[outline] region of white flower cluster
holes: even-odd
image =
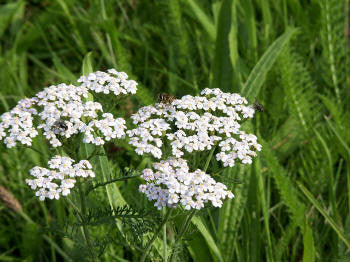
[[[38,114],[43,122],[37,127],[44,130],[43,134],[50,142],[53,147],[61,146],[62,144],[56,135],[67,138],[78,133],[84,133],[84,143],[92,143],[98,145],[104,144],[104,138],[98,134],[103,135],[108,142],[112,138],[120,138],[124,137],[126,128],[124,119],[120,118],[114,119],[113,115],[109,113],[102,114],[103,110],[100,103],[91,101],[83,102],[83,98],[88,98],[88,89],[83,86],[77,86],[61,84],[57,86],[51,86],[45,89],[37,95],[39,101],[38,104],[43,110]],[[99,118],[101,113],[102,119]]]
[[[78,80],[81,84],[82,87],[86,87],[90,90],[92,90],[97,93],[101,93],[108,94],[112,92],[117,96],[121,94],[135,94],[137,90],[137,82],[133,80],[128,80],[128,75],[123,72],[118,72],[114,69],[109,69],[107,72],[109,73],[98,71],[90,74],[86,76],[81,76]]]
[[[171,159],[158,163],[154,163],[153,168],[157,171],[155,172],[151,169],[144,169],[142,176],[146,181],[148,183],[140,185],[139,191],[146,194],[147,198],[151,201],[154,200],[156,201],[154,205],[159,209],[165,206],[176,208],[180,203],[186,210],[193,209],[200,209],[204,207],[204,204],[209,202],[216,207],[221,207],[223,203],[222,200],[235,197],[234,196],[231,191],[228,191],[225,185],[216,181],[207,174],[199,169],[193,172],[189,172],[189,168],[185,159],[178,158],[169,158]]]
[[[83,83],[79,86],[61,84],[45,88],[34,97],[21,100],[12,110],[1,115],[0,130],[0,140],[4,139],[5,144],[10,148],[16,146],[17,142],[30,146],[34,137],[38,135],[37,129],[43,129],[43,134],[53,147],[57,147],[62,145],[60,137],[68,138],[75,134],[84,133],[84,143],[92,143],[97,145],[101,145],[112,139],[119,138],[124,138],[126,126],[124,118],[114,118],[112,114],[108,113],[103,113],[103,109],[101,104],[97,102],[87,101],[89,91],[101,92],[108,94],[111,90],[116,95],[136,92],[137,83],[132,80],[127,80],[128,77],[126,73],[110,69],[108,73],[100,72],[91,73],[86,77],[82,77],[78,80]],[[37,120],[38,126],[33,125],[35,119]]]
[[[233,167],[236,159],[240,160],[243,164],[252,164],[252,157],[257,156],[255,150],[261,151],[261,145],[257,143],[257,137],[251,134],[247,134],[242,131],[238,132],[241,141],[235,139],[231,137],[227,139],[220,142],[219,147],[221,148],[221,152],[216,155],[217,160],[223,162],[225,167],[228,166]]]
[[[187,95],[168,104],[159,103],[154,106],[147,106],[140,109],[137,113],[132,116],[134,124],[138,127],[126,132],[130,137],[130,144],[136,147],[136,152],[141,155],[145,153],[150,153],[157,158],[162,158],[162,151],[161,149],[165,139],[170,143],[173,157],[181,157],[187,152],[210,150],[215,145],[219,146],[220,152],[216,155],[217,159],[222,161],[224,165],[232,167],[237,159],[244,163],[251,163],[251,157],[256,155],[255,150],[261,151],[261,146],[257,142],[256,136],[248,134],[241,130],[241,122],[245,119],[254,117],[254,108],[251,106],[247,106],[247,100],[238,94],[225,93],[218,89],[210,89],[206,88],[201,92],[201,96],[193,96]]]
[[[33,108],[34,103],[35,105],[36,100],[32,98],[26,98],[19,101],[17,105],[10,111],[5,113],[0,116],[1,121],[0,124],[0,141],[5,137],[4,142],[8,148],[16,146],[17,142],[30,146],[32,142],[32,138],[34,138],[38,133],[33,126],[33,115],[37,115],[37,110]]]
[[[126,130],[125,121],[123,118],[119,118],[115,119],[111,113],[102,114],[103,119],[99,120],[94,120],[90,121],[84,130],[85,134],[83,141],[85,143],[92,143],[98,145],[104,145],[105,141],[109,141],[116,138],[125,138],[125,128]],[[97,133],[97,129],[104,136],[104,140],[101,136],[94,137],[93,132]]]
[[[36,178],[32,179],[26,179],[26,183],[34,190],[38,189],[35,194],[42,202],[45,198],[54,199],[59,199],[60,195],[67,196],[70,192],[76,182],[74,178],[79,177],[86,178],[91,177],[91,178],[95,177],[91,164],[86,160],[82,160],[78,163],[73,165],[74,160],[68,157],[64,157],[56,155],[48,162],[50,170],[45,168],[37,166],[30,170],[30,174]]]

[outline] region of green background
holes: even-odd
[[[140,106],[156,102],[158,92],[166,92],[179,97],[186,94],[196,95],[206,87],[219,88],[227,92],[243,93],[253,103],[256,99],[264,108],[264,112],[256,114],[252,123],[263,149],[251,166],[228,169],[219,180],[231,179],[240,182],[228,183],[236,197],[221,208],[202,212],[193,222],[193,230],[178,257],[185,261],[350,261],[350,199],[349,40],[349,0],[225,0],[221,1],[197,0],[84,0],[29,1],[0,1],[0,113],[8,111],[22,98],[32,96],[44,87],[61,83],[74,83],[82,73],[82,63],[88,52],[94,70],[105,70],[112,67],[125,72],[140,84],[137,95],[114,109],[119,116],[128,116]],[[73,210],[65,206],[63,200],[39,202],[25,183],[29,169],[36,165],[44,166],[51,154],[43,140],[34,142],[42,155],[25,148],[8,149],[2,144],[0,148],[0,184],[12,193],[23,207],[22,215],[10,210],[7,205],[0,203],[0,261],[60,261],[74,257],[79,251],[70,240],[43,229],[51,224],[71,219]],[[113,172],[131,163],[136,169],[150,164],[146,157],[139,167],[136,163],[141,160],[128,147],[124,152],[119,149],[110,150],[110,165]],[[109,261],[138,260],[140,254],[130,247],[113,244],[107,246],[100,260]],[[135,194],[137,185],[133,183],[117,183],[118,187],[128,203],[137,202],[140,195]],[[104,204],[109,205],[101,189],[94,197]],[[155,247],[151,254],[152,261],[163,261]],[[95,227],[91,231],[96,235],[103,235],[106,229]],[[116,205],[124,203],[118,196],[112,195]],[[119,192],[114,186],[110,191]]]

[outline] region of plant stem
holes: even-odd
[[[91,256],[93,260],[93,261],[97,261],[97,259],[94,252],[89,233],[87,226],[85,223],[86,207],[86,201],[82,186],[80,181],[77,182],[78,186],[81,204],[81,217],[84,236],[85,239]]]
[[[163,227],[163,253],[164,261],[166,262],[167,260],[167,227],[166,222]]]
[[[197,210],[192,210],[190,214],[188,215],[184,224],[183,224],[178,236],[175,241],[175,243],[181,240],[187,230],[190,223],[193,217],[196,213]]]
[[[208,168],[213,155],[216,148],[216,146],[213,146],[206,161],[203,171],[206,172]]]
[[[82,220],[83,218],[80,210],[67,196],[65,199],[67,203],[71,205],[72,207],[77,213],[81,219]]]
[[[87,159],[88,161],[93,157],[94,157],[97,152],[98,148],[97,145],[94,149],[94,150]]]
[[[193,217],[196,213],[197,210],[192,210],[190,214],[187,217],[185,221],[185,223],[183,223],[181,228],[179,234],[175,240],[174,246],[175,248],[178,243],[183,237],[188,228]],[[169,260],[171,262],[174,260],[174,247]]]
[[[185,221],[185,223],[183,223],[181,228],[179,234],[175,240],[174,246],[176,247],[177,243],[182,239],[187,230],[194,215],[196,214],[197,210],[193,209],[190,213],[186,218]],[[216,146],[213,146],[206,161],[203,171],[206,172],[208,168],[213,155],[216,148]],[[174,257],[174,250],[173,250],[169,260],[170,262],[173,261]]]
[[[165,225],[169,218],[172,212],[172,210],[173,209],[169,208],[163,220],[157,229],[157,230],[154,234],[152,238],[147,244],[145,248],[141,258],[140,260],[141,262],[145,261],[146,258],[151,247],[153,243],[156,239],[161,231],[164,225]]]
[[[117,178],[101,183],[99,183],[87,190],[86,190],[85,194],[87,195],[92,191],[99,187],[104,186],[110,184],[114,182],[120,181],[124,181],[130,179],[139,177],[142,175],[132,175],[134,176],[129,176],[125,177]]]

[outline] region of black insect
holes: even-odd
[[[160,93],[158,96],[158,102],[160,103],[167,104],[171,104],[175,99],[176,98],[172,95],[165,93]]]
[[[54,127],[55,131],[60,132],[64,132],[68,130],[68,124],[67,126],[66,121],[62,120],[57,120],[56,122],[55,120]]]
[[[260,112],[263,112],[264,110],[263,106],[261,104],[256,101],[255,101],[253,105],[254,109]]]

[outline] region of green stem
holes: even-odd
[[[119,181],[123,181],[134,178],[142,176],[140,175],[132,175],[134,176],[129,176],[125,177],[117,178],[101,183],[96,184],[96,185],[91,187],[90,189],[86,190],[85,194],[87,195],[92,191],[99,187],[108,185],[109,184]]]
[[[169,208],[166,213],[165,217],[162,222],[157,229],[157,230],[154,234],[152,238],[147,244],[145,248],[141,258],[140,260],[141,262],[145,261],[146,258],[151,247],[153,243],[156,239],[161,231],[168,220],[172,212],[172,210],[173,209]]]
[[[46,226],[49,226],[50,225],[50,221],[48,211],[45,204],[42,202],[41,201],[40,205],[42,209],[44,215]],[[53,245],[50,245],[51,251],[51,255],[52,259],[50,260],[55,261],[56,261],[54,249]],[[52,234],[49,230],[48,235],[49,236],[47,237],[52,238]]]
[[[203,171],[206,172],[208,168],[213,155],[216,148],[216,146],[213,146],[210,152],[204,167]]]
[[[163,227],[163,257],[165,262],[167,261],[167,227],[166,222]]]
[[[41,151],[37,149],[32,146],[30,147],[18,146],[18,148],[29,149],[30,149],[39,154],[42,156],[44,156],[44,155]]]
[[[82,221],[83,217],[79,208],[67,197],[65,199],[68,204],[70,204],[72,207],[77,213],[81,219]]]
[[[78,186],[81,204],[81,217],[84,236],[85,239],[91,256],[93,260],[93,261],[97,261],[97,259],[93,250],[93,246],[91,242],[90,235],[87,226],[85,222],[86,208],[86,201],[82,186],[80,181],[77,182]]]
[[[174,250],[177,245],[181,240],[183,237],[188,228],[193,217],[196,213],[197,210],[192,210],[190,214],[187,217],[185,221],[185,223],[183,223],[178,236],[176,238],[174,243],[174,247],[170,257],[169,260],[170,262],[174,261]]]
[[[185,224],[184,222],[180,230],[179,234],[175,240],[174,246],[176,247],[176,246],[180,240],[181,242],[181,240],[188,229],[189,226],[191,221],[195,214],[196,214],[197,210],[193,209],[195,210],[192,210],[185,220]],[[213,156],[216,146],[213,146],[206,161],[203,171],[206,172],[209,166],[211,160]],[[174,250],[171,255],[169,260],[170,262],[173,261],[174,257]]]
[[[96,155],[98,149],[97,145],[94,149],[94,150],[87,159],[89,162],[90,159]]]
[[[186,219],[186,220],[181,229],[178,236],[175,241],[175,243],[181,240],[188,228],[191,221],[193,217],[196,213],[197,210],[192,210],[191,212]]]
[[[219,176],[221,172],[222,173],[227,167],[223,167],[216,170],[216,171],[212,173],[212,176]]]

